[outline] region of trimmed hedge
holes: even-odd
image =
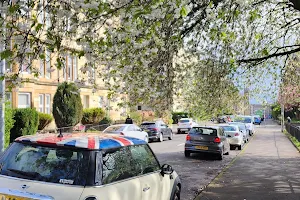
[[[31,135],[36,134],[36,133],[38,129],[39,119],[38,113],[35,109],[29,108],[22,108],[18,109],[14,109],[14,116],[13,118],[15,121],[13,128],[10,131],[10,142],[12,142],[17,138],[21,136],[27,135]]]
[[[80,122],[82,118],[83,114],[83,108],[81,100],[80,93],[77,86],[73,83],[71,83],[63,82],[63,83],[59,85],[53,99],[53,114],[56,124],[58,128],[65,127],[69,127],[74,126]]]
[[[97,124],[102,120],[104,119],[105,115],[105,113],[103,109],[101,108],[87,108],[89,109],[84,109],[83,112],[82,124]]]
[[[5,141],[4,148],[7,148],[9,146],[10,142],[10,132],[13,127],[15,122],[14,117],[14,111],[11,106],[9,102],[6,102],[5,105]]]
[[[47,126],[53,121],[53,117],[49,114],[38,112],[39,120],[38,130],[42,130]]]

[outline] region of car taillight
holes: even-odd
[[[155,131],[158,131],[158,128],[154,128],[151,130]]]
[[[218,137],[217,136],[214,140],[215,143],[220,143],[221,141],[222,140]]]
[[[190,141],[191,138],[189,134],[186,136],[186,141]]]
[[[235,136],[239,136],[239,133],[235,133]]]
[[[124,133],[122,132],[119,134],[124,136]]]

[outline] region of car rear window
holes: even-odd
[[[191,129],[190,134],[195,134],[204,135],[217,136],[217,130],[212,128],[205,128],[195,127]]]
[[[103,132],[108,133],[117,133],[123,131],[125,128],[125,126],[113,126],[109,127]]]
[[[221,127],[225,130],[223,131],[236,131],[236,127],[232,126],[223,126]]]
[[[143,128],[152,128],[156,127],[156,124],[154,123],[142,123],[141,126]]]
[[[181,120],[178,122],[183,123],[189,123],[191,121],[187,119],[188,120]]]
[[[86,178],[88,173],[89,153],[88,151],[78,150],[74,150],[62,148],[51,147],[35,146],[28,144],[16,143],[15,141],[0,160],[0,174],[8,176],[32,180],[62,184],[76,185],[85,186],[86,182]]]

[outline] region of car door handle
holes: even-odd
[[[143,192],[145,192],[149,190],[151,188],[149,187],[145,187],[144,189],[143,187]]]

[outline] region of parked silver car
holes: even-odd
[[[247,129],[247,128],[246,124],[239,122],[231,122],[227,124],[232,125],[236,125],[238,126],[240,131],[243,133],[244,143],[247,143],[249,140],[250,135],[249,131],[251,130]]]
[[[245,140],[244,139],[244,134],[240,129],[238,125],[233,125],[227,124],[219,126],[223,128],[226,135],[230,135],[230,137],[228,138],[230,146],[230,150],[235,150],[237,146],[238,150],[241,150]]]

